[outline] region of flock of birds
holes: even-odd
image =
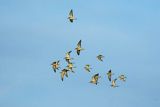
[[[62,69],[60,73],[61,75],[61,79],[63,82],[64,78],[64,77],[68,77],[68,72],[70,72],[74,73],[74,72],[73,68],[77,68],[73,65],[72,59],[73,61],[73,59],[70,54],[71,54],[72,51],[70,51],[66,53],[65,58],[64,58],[68,65],[67,64],[66,68]],[[110,86],[114,88],[119,86],[116,83],[117,80],[120,80],[124,82],[126,81],[126,76],[122,74],[123,75],[120,75],[116,78],[112,79],[114,74],[113,75],[111,68],[106,74],[106,75],[108,78],[108,79],[111,83],[111,85]],[[92,76],[90,81],[88,82],[94,84],[96,84],[97,86],[98,82],[99,78],[100,78],[102,77],[98,74],[100,73],[97,73]],[[55,61],[51,64],[54,71],[56,74],[56,71],[60,69],[60,60],[56,61]],[[81,51],[82,51],[85,49],[81,47],[81,41],[82,43],[81,39],[77,44],[76,48],[75,49],[78,56],[80,55]],[[76,19],[73,14],[73,10],[71,9],[69,13],[69,14],[68,18],[71,23],[73,23],[74,19],[75,21]],[[88,72],[91,72],[91,65],[87,64],[84,66],[84,70]],[[95,58],[97,58],[97,60],[103,62],[104,57],[103,55],[99,55]]]

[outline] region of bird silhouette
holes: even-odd
[[[116,82],[117,78],[113,80],[112,81],[111,87],[116,88],[114,87],[118,87],[116,84]]]
[[[68,18],[71,23],[74,23],[72,22],[78,18],[75,18],[73,14],[73,10],[71,9],[69,13],[69,14]]]
[[[118,79],[122,81],[125,82],[127,77],[124,76],[126,75],[121,75],[117,78],[120,78]]]
[[[65,59],[67,63],[71,63],[70,62],[73,58],[70,57],[70,53],[73,51],[70,51],[66,53]]]
[[[60,60],[56,61],[51,64],[54,71],[55,73],[57,69],[58,71],[60,67],[59,66],[59,62],[61,61],[58,61]]]
[[[98,55],[97,58],[99,61],[103,61],[104,56],[102,55]]]
[[[113,74],[111,70],[111,68],[107,73],[107,75],[110,82],[111,80],[111,78]]]
[[[97,74],[93,75],[91,79],[90,83],[96,84],[97,86],[98,82],[98,80],[100,77],[98,72]]]
[[[80,55],[80,52],[85,49],[81,48],[81,39],[78,43],[76,48],[75,49],[77,53],[77,55]]]
[[[90,71],[92,68],[91,69],[89,64],[86,64],[84,68],[86,71],[90,72]]]
[[[70,70],[66,69],[64,69],[60,72],[61,74],[61,80],[63,81],[64,80],[64,76],[68,77],[68,71]]]
[[[68,70],[69,70],[74,73],[73,68],[77,68],[72,65],[74,64],[70,62],[70,64],[69,62],[67,66]]]

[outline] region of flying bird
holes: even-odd
[[[76,48],[75,49],[77,53],[77,55],[80,55],[80,51],[84,50],[85,49],[81,48],[81,39],[78,43]]]
[[[70,53],[73,51],[70,51],[66,53],[65,60],[68,62],[66,63],[70,63],[70,62],[73,58],[70,57]]]
[[[69,70],[74,73],[73,68],[77,68],[72,65],[74,64],[70,62],[70,64],[69,62],[67,66],[68,70]]]
[[[121,81],[125,82],[127,77],[124,76],[126,75],[121,75],[118,77]]]
[[[75,21],[76,19],[73,14],[73,10],[71,9],[69,13],[69,14],[68,18],[71,23],[73,23],[74,19]]]
[[[111,68],[107,73],[107,75],[110,82],[111,80],[111,78],[113,74],[111,70]]]
[[[102,55],[98,55],[97,58],[98,60],[103,61],[104,56]]]
[[[84,68],[86,71],[90,72],[90,68],[91,70],[92,68],[91,69],[89,64],[86,64]]]
[[[98,80],[100,77],[98,72],[97,74],[93,75],[91,81],[89,82],[97,85],[98,84]]]
[[[51,64],[54,71],[55,73],[57,69],[58,71],[60,67],[59,66],[59,62],[61,61],[58,61],[60,60],[56,61]]]
[[[116,82],[117,78],[113,80],[112,81],[111,87],[116,88],[114,87],[118,87],[116,84]]]
[[[61,74],[61,80],[63,81],[64,80],[64,76],[68,77],[68,71],[70,70],[66,69],[64,69],[60,72]]]

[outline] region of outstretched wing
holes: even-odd
[[[69,16],[73,17],[73,10],[71,9],[69,13]]]
[[[116,82],[117,78],[113,80],[113,82],[116,86]]]
[[[90,67],[90,65],[88,64],[85,65],[88,67]]]
[[[68,77],[68,73],[66,71],[65,76]]]
[[[73,21],[73,19],[70,19],[71,24]]]
[[[108,78],[110,82],[111,80],[111,75],[108,75]]]
[[[89,72],[90,72],[90,69],[89,68],[85,69]]]
[[[92,76],[91,81],[94,82],[96,81],[94,76]]]
[[[85,67],[84,67],[86,71],[90,72],[90,70],[87,66]]]
[[[81,47],[81,40],[80,40],[77,45],[79,47]]]
[[[94,77],[96,81],[98,80],[99,76],[99,74],[95,74]]]
[[[61,75],[61,79],[63,82],[64,76],[64,72],[62,70]]]
[[[73,51],[69,51],[68,54],[71,55],[69,54]]]
[[[80,50],[77,50],[77,54],[80,55]]]

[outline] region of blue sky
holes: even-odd
[[[0,107],[65,107],[63,106],[70,107],[98,107],[96,106],[105,107],[107,106],[112,107],[158,107],[160,104],[160,86],[157,82],[160,81],[160,73],[159,69],[160,63],[160,35],[160,6],[160,0],[136,0],[132,1],[124,0],[86,0],[20,0],[0,0]],[[86,49],[78,57],[73,50],[71,55],[75,58],[74,62],[76,67],[75,74],[70,73],[69,78],[65,78],[64,82],[61,81],[59,71],[55,74],[50,65],[52,61],[60,59],[61,61],[61,67],[63,68],[67,65],[63,59],[66,52],[74,49],[77,43],[81,38],[82,42],[82,46]],[[114,78],[121,74],[125,74],[128,77],[126,83],[118,82],[119,87],[115,89],[111,88],[106,76],[106,72],[110,69],[112,69],[114,73]],[[102,76],[97,86],[88,83],[91,77],[94,73],[98,73]],[[77,19],[74,23],[70,23],[67,19],[69,10],[72,8]],[[84,72],[83,66],[88,63],[92,65],[93,71],[90,73]],[[105,58],[104,62],[98,62],[95,57],[99,54],[103,54]]]

